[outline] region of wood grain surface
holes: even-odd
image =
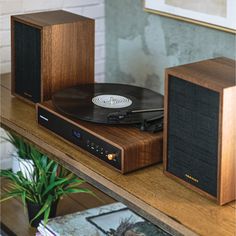
[[[141,168],[162,162],[162,145],[163,139],[162,132],[154,133],[142,132],[137,128],[130,126],[125,125],[113,126],[109,125],[109,126],[88,122],[82,121],[78,121],[75,119],[70,119],[65,116],[61,115],[54,107],[51,101],[52,100],[42,103],[36,105],[36,113],[38,113],[38,108],[40,108],[50,112],[51,114],[55,115],[70,124],[76,126],[85,131],[93,135],[99,139],[104,141],[109,144],[118,148],[121,152],[121,169],[115,169],[124,174]],[[55,135],[51,130],[47,131]],[[107,164],[112,168],[113,168],[111,164]],[[56,136],[58,137],[63,139],[61,136]],[[98,157],[92,156],[96,159]],[[106,161],[104,164],[107,165]],[[78,146],[74,145],[76,148]]]
[[[223,94],[222,114],[221,139],[221,153],[218,154],[221,156],[220,165],[219,193],[218,200],[220,204],[224,204],[233,200],[231,199],[236,199],[236,85],[230,88],[224,89]],[[236,74],[235,77],[236,80]]]
[[[168,68],[166,71],[167,74],[170,74],[179,78],[183,78],[188,81],[212,90],[220,92],[225,88],[232,87],[230,86],[235,86],[235,76],[236,72],[235,61],[227,58],[223,58],[212,59],[184,65]]]
[[[47,11],[35,13],[30,13],[26,14],[14,15],[22,22],[29,22],[29,24],[40,27],[50,26],[53,25],[62,24],[71,23],[84,20],[85,21],[89,18],[81,16],[70,12],[69,13],[63,10],[57,10],[55,11]]]
[[[206,235],[233,236],[236,232],[235,204],[228,204],[222,207],[203,197],[191,190],[177,183],[164,175],[162,169],[162,165],[157,165],[126,175],[122,175],[97,161],[90,158],[82,152],[45,131],[37,126],[36,119],[35,109],[22,101],[10,95],[10,91],[7,87],[9,76],[5,76],[1,79],[3,84],[1,91],[1,122],[2,126],[15,131],[24,137],[50,156],[61,163],[99,189],[118,200],[126,204],[135,211],[167,231],[177,235]]]
[[[50,99],[52,94],[61,89],[84,83],[94,83],[94,59],[95,29],[95,20],[60,10],[58,11],[51,11],[11,16],[11,25],[12,71],[12,94],[18,96],[23,99],[27,99],[21,94],[16,94],[15,90],[15,66],[16,62],[15,55],[15,49],[14,40],[15,42],[14,27],[16,21],[39,29],[41,36],[40,44],[41,52],[40,58],[41,62],[40,78],[41,82],[41,92],[41,102]]]
[[[236,119],[236,61],[226,58],[217,58],[170,68],[166,69],[165,91],[164,108],[165,106],[164,123],[164,169],[166,174],[170,177],[205,196],[215,200],[218,204],[222,205],[236,199]],[[219,120],[218,129],[218,133],[217,172],[217,196],[215,197],[190,184],[167,171],[168,153],[167,154],[168,144],[168,95],[169,81],[171,80],[171,76],[175,76],[180,79],[218,92],[219,94],[219,112],[218,116]]]

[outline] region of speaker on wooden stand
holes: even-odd
[[[11,16],[11,32],[12,54],[12,94],[22,98],[33,103],[40,102],[51,98],[51,94],[61,89],[83,83],[90,83],[94,82],[94,20],[64,11],[53,11]]]
[[[227,58],[218,58],[166,69],[165,92],[164,148],[164,173],[192,189],[216,201],[221,205],[231,201],[236,198],[236,112],[236,78],[235,61]]]

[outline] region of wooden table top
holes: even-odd
[[[162,170],[162,165],[157,165],[150,167],[125,175],[123,175],[113,170],[94,159],[79,148],[77,149],[46,131],[37,125],[36,120],[35,107],[11,96],[10,91],[10,80],[9,75],[1,75],[1,125],[18,133],[34,144],[52,158],[56,160],[78,175],[83,178],[88,182],[119,201],[123,202],[135,211],[149,220],[166,230],[177,235],[215,235],[224,236],[236,234],[236,206],[235,201],[224,206],[219,206],[215,203],[205,198],[165,176]]]

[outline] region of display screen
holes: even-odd
[[[80,139],[81,139],[81,133],[77,130],[72,130],[73,135],[77,138]]]

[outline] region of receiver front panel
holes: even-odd
[[[219,93],[181,79],[169,75],[168,84],[168,126],[167,171],[171,173],[185,181],[190,183],[213,196],[217,196],[217,170],[218,136]]]
[[[121,159],[122,151],[118,148],[97,137],[86,131],[82,128],[71,123],[66,120],[59,117],[45,109],[41,107],[38,107],[38,123],[53,132],[74,144],[85,150],[99,159],[105,162],[119,170],[121,170]],[[116,158],[113,160],[108,160],[108,154],[116,154]]]

